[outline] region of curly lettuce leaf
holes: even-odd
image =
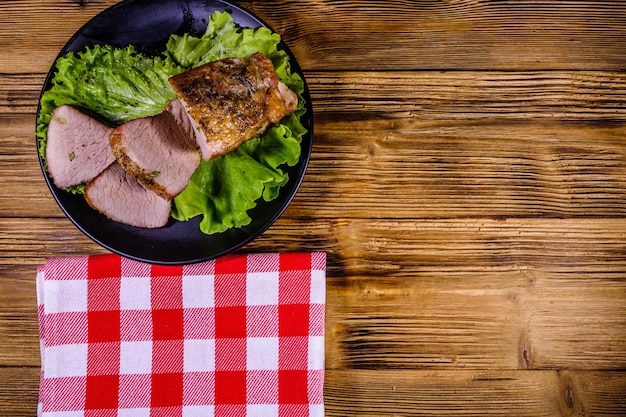
[[[187,204],[175,204],[174,218],[190,218],[202,213],[203,217],[200,226],[203,231],[208,234],[224,231],[232,227],[240,227],[249,224],[251,219],[246,212],[256,206],[256,200],[262,193],[267,183],[278,187],[286,182],[286,178],[280,170],[273,170],[259,163],[248,153],[244,149],[238,148],[231,152],[228,158],[217,158],[208,162],[202,161],[200,167],[193,175],[189,185],[181,194]]]
[[[293,166],[298,162],[301,150],[300,143],[306,130],[299,120],[304,111],[304,101],[301,95],[304,90],[304,82],[298,74],[292,73],[287,54],[278,48],[280,37],[266,28],[250,29],[237,27],[229,14],[216,12],[212,14],[205,33],[199,38],[186,34],[181,36],[173,35],[169,39],[165,56],[172,66],[188,69],[213,61],[229,57],[248,56],[256,52],[262,52],[273,62],[278,78],[299,95],[299,103],[296,112],[280,121],[259,137],[242,145],[235,151],[208,162],[203,161],[186,189],[173,199],[172,218],[183,221],[199,215],[204,216],[200,226],[203,232],[208,234],[223,231],[229,228],[245,226],[252,221],[246,212],[256,206],[256,201],[262,198],[266,201],[270,201],[278,196],[280,187],[288,182],[288,175],[278,168],[283,164]]]
[[[165,55],[175,65],[185,69],[189,69],[224,58],[249,56],[256,52],[261,52],[273,60],[284,55],[283,51],[279,52],[277,48],[281,40],[279,35],[263,27],[254,29],[248,28],[239,28],[233,20],[231,15],[225,12],[214,12],[210,17],[205,33],[199,38],[188,34],[171,36],[167,44]]]
[[[200,214],[204,216],[200,224],[201,231],[208,234],[224,231],[232,227],[243,227],[252,221],[247,212],[256,206],[256,201],[261,197],[266,201],[270,201],[278,196],[280,188],[288,182],[288,176],[279,167],[285,163],[293,165],[298,161],[300,154],[299,141],[291,135],[289,128],[284,125],[279,125],[270,128],[264,136],[247,142],[228,154],[209,161],[202,160],[199,168],[192,177],[188,186],[173,200],[172,217],[179,220],[187,220]]]
[[[306,131],[299,119],[304,112],[304,102],[301,95],[305,85],[298,74],[292,73],[287,54],[278,48],[280,36],[265,28],[251,29],[238,27],[229,13],[214,12],[210,17],[206,31],[201,37],[195,37],[188,34],[171,36],[161,56],[151,57],[138,53],[132,44],[125,48],[115,48],[105,45],[97,45],[78,53],[69,53],[57,60],[51,88],[42,95],[37,131],[40,142],[40,153],[44,159],[48,124],[52,110],[60,105],[69,104],[97,114],[103,121],[115,126],[132,119],[158,114],[176,95],[167,80],[171,76],[206,63],[228,57],[246,57],[256,52],[262,52],[272,60],[279,78],[300,96],[297,111],[273,126],[258,138],[248,142],[236,150],[209,162],[203,161],[185,190],[173,200],[172,218],[182,221],[202,215],[201,230],[208,234],[246,225],[251,221],[247,213],[261,197],[268,202],[277,197],[281,186],[288,182],[288,176],[279,167],[284,164],[295,165],[300,157],[300,142]],[[79,186],[68,191],[81,193],[83,188]]]
[[[159,57],[147,57],[137,52],[132,45],[122,49],[104,45],[96,45],[81,52],[67,54],[56,61],[56,71],[52,79],[52,87],[42,95],[38,126],[38,133],[45,148],[47,126],[53,109],[64,104],[76,106],[93,112],[111,124],[117,125],[132,119],[156,114],[163,110],[166,104],[177,96],[167,81],[168,77],[182,70],[172,66],[171,62]]]

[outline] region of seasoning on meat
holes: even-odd
[[[114,162],[85,187],[85,198],[90,206],[115,221],[142,228],[154,228],[161,227],[167,224],[171,209],[171,202],[160,197],[155,193],[145,188],[131,175],[126,172],[118,163]]]
[[[112,129],[73,107],[68,105],[62,105],[53,110],[48,127],[46,150],[46,160],[49,172],[55,185],[59,188],[72,187],[92,180],[115,160],[109,145],[109,135]]]
[[[113,130],[110,136],[110,145],[117,160],[124,169],[132,175],[143,185],[169,201],[185,188],[200,162],[200,154],[189,125],[178,123],[185,117],[180,115],[184,111],[179,101],[173,100],[163,112],[155,116],[135,119],[125,123]]]
[[[261,53],[255,53],[249,58],[228,58],[203,65],[172,77],[169,80],[186,110],[194,128],[196,138],[204,159],[208,160],[231,151],[243,143],[258,136],[266,130],[271,123],[275,123],[296,110],[298,98],[296,94],[278,79],[271,60]]]
[[[201,66],[170,78],[170,82],[178,96],[178,100],[172,100],[158,115],[131,120],[113,129],[101,124],[70,106],[61,106],[54,110],[48,131],[47,160],[50,173],[58,187],[66,187],[87,182],[84,196],[90,205],[113,220],[139,227],[160,227],[166,225],[171,209],[170,200],[185,189],[202,158],[208,160],[231,151],[243,143],[260,135],[272,124],[295,111],[298,99],[296,94],[277,78],[272,62],[263,54],[257,53],[248,58],[228,58]]]

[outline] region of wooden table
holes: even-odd
[[[302,187],[288,210],[263,236],[242,250],[247,252],[313,250],[328,252],[325,403],[328,416],[506,415],[511,416],[581,416],[626,415],[626,3],[618,1],[428,0],[420,1],[238,1],[279,31],[303,68],[311,91],[316,125],[312,158]],[[37,100],[44,78],[59,50],[77,29],[116,0],[0,0],[0,415],[35,416],[40,362],[34,272],[48,257],[106,252],[79,232],[62,213],[48,191],[37,161],[34,131]]]

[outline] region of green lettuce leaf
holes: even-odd
[[[186,34],[181,36],[172,35],[167,44],[167,49],[164,55],[172,61],[174,65],[187,69],[191,69],[200,65],[224,58],[249,56],[256,52],[262,52],[276,63],[285,61],[285,52],[276,50],[281,39],[279,35],[271,32],[268,28],[239,28],[228,13],[215,12],[210,17],[205,33],[199,38]]]
[[[200,167],[194,174],[190,183],[180,196],[187,202],[183,204],[176,204],[174,218],[188,218],[195,217],[200,212],[204,216],[200,226],[205,233],[212,233],[221,232],[229,228],[245,226],[250,223],[251,219],[246,212],[256,206],[255,200],[260,196],[267,185],[275,187],[283,185],[287,179],[280,170],[272,169],[259,163],[247,150],[240,147],[233,151],[228,158],[217,158],[208,162],[202,161]]]
[[[175,219],[184,220],[203,214],[204,217],[200,224],[201,230],[208,234],[225,231],[229,228],[245,226],[252,221],[246,212],[256,206],[256,201],[261,197],[268,202],[278,196],[279,189],[288,181],[288,176],[278,167],[285,163],[292,165],[298,162],[300,151],[299,142],[291,134],[288,127],[284,125],[278,125],[270,128],[265,135],[247,142],[228,154],[209,161],[202,160],[199,168],[192,177],[188,186],[174,200],[172,215]]]
[[[98,45],[81,52],[67,54],[56,61],[56,71],[52,79],[52,87],[42,95],[38,126],[38,134],[42,141],[42,150],[45,149],[47,128],[52,110],[63,104],[77,106],[99,115],[101,119],[111,124],[116,125],[135,118],[153,115],[162,111],[166,104],[176,96],[168,82],[168,77],[174,73],[180,72],[180,68],[172,67],[171,62],[159,57],[147,57],[138,53],[132,45],[122,49]]]
[[[167,43],[166,60],[172,67],[181,67],[186,70],[213,61],[229,57],[248,56],[256,52],[262,52],[273,62],[278,78],[299,95],[299,103],[296,112],[275,125],[258,138],[240,146],[237,150],[207,163],[203,161],[187,188],[173,200],[172,218],[183,221],[199,215],[204,216],[200,226],[204,233],[220,232],[229,228],[245,226],[252,220],[246,212],[256,206],[256,201],[262,197],[266,202],[278,197],[280,187],[288,181],[288,175],[278,168],[284,164],[292,166],[298,162],[300,155],[300,142],[306,131],[299,119],[304,112],[304,101],[301,95],[304,90],[304,83],[298,74],[292,73],[287,54],[278,48],[280,36],[265,28],[254,29],[237,27],[229,13],[212,13],[204,35],[198,38],[186,34],[181,36],[172,35]]]
[[[151,57],[138,53],[132,45],[125,48],[116,48],[98,45],[78,53],[70,53],[58,59],[51,88],[42,95],[41,106],[37,127],[37,135],[40,139],[40,153],[45,160],[46,133],[52,110],[63,104],[73,105],[97,114],[101,120],[114,126],[135,118],[158,114],[176,95],[167,80],[171,76],[206,63],[228,57],[246,57],[256,52],[262,52],[272,60],[279,78],[300,96],[297,111],[274,125],[258,138],[251,140],[234,151],[208,162],[203,161],[193,176],[187,188],[173,200],[172,216],[181,222],[197,216],[203,216],[200,227],[203,232],[209,234],[249,224],[251,220],[247,213],[261,197],[268,202],[277,197],[282,186],[288,181],[288,176],[280,169],[281,165],[295,166],[300,156],[300,142],[306,130],[299,120],[305,110],[302,95],[304,84],[299,75],[292,72],[287,54],[278,48],[280,36],[265,28],[252,29],[238,27],[229,13],[214,12],[210,17],[205,33],[198,38],[188,34],[171,36],[161,56]],[[68,191],[82,193],[80,185]]]

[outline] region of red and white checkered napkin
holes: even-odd
[[[325,253],[306,253],[231,255],[209,262],[185,266],[155,266],[108,254],[88,257],[53,258],[38,270],[37,283],[39,305],[42,369],[38,416],[43,417],[128,417],[219,417],[323,416],[325,269]]]

